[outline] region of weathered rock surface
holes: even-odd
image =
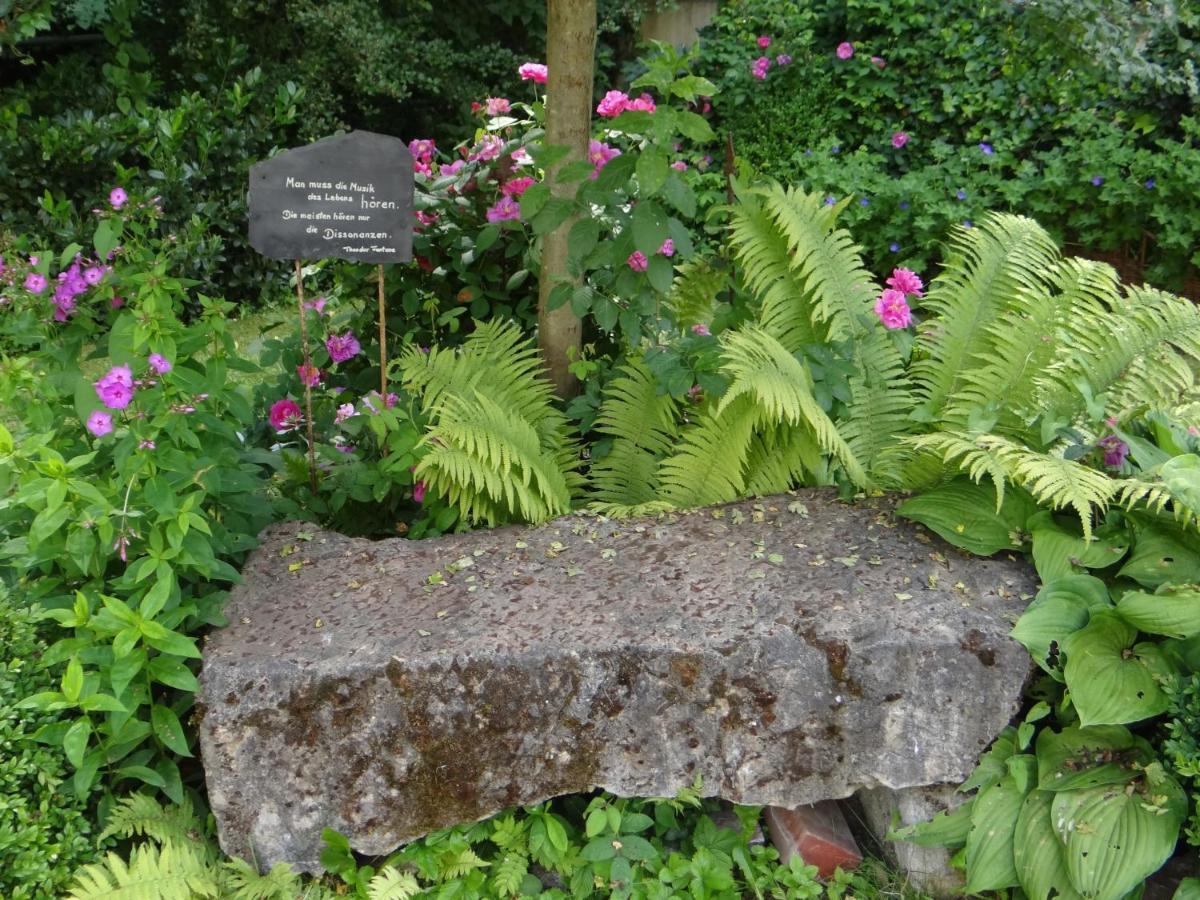
[[[314,871],[325,826],[346,834],[355,850],[378,855],[433,829],[570,792],[604,788],[621,795],[669,796],[701,775],[706,793],[736,802],[793,807],[874,787],[899,788],[960,781],[1015,710],[1029,663],[1025,650],[1005,636],[1034,586],[1031,569],[1015,559],[970,559],[912,524],[892,519],[892,501],[881,497],[846,506],[829,491],[807,491],[657,519],[611,521],[585,516],[564,518],[538,528],[511,527],[419,542],[355,540],[297,525],[275,526],[250,559],[226,610],[231,623],[208,639],[201,681],[201,744],[209,794],[224,849],[266,867],[282,859]]]

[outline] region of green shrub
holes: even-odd
[[[96,855],[91,825],[87,813],[87,796],[79,797],[63,783],[69,776],[69,767],[63,749],[36,742],[37,731],[59,721],[58,715],[21,706],[20,701],[37,693],[52,690],[56,682],[41,659],[46,646],[39,640],[31,612],[16,606],[0,585],[0,860],[0,895],[11,900],[60,897],[75,869]]]

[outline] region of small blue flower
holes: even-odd
[[[962,223],[965,228],[972,228],[973,226],[972,221],[968,219],[964,219]]]
[[[910,205],[908,201],[905,200],[900,202],[898,205],[900,210],[905,211],[909,209]]]
[[[993,155],[994,151],[993,147],[988,143],[984,142],[980,142],[978,146],[981,151],[984,155]]]
[[[1153,190],[1156,186],[1156,180],[1152,177],[1145,181],[1144,186],[1147,190]]]
[[[838,145],[833,145],[831,149],[831,153],[836,154],[840,153],[840,146]]]
[[[1104,178],[1099,175],[1094,175],[1091,179],[1092,185],[1099,187],[1104,183]]]
[[[898,253],[900,250],[900,244],[896,242],[892,242],[889,246],[889,250],[893,253]]]
[[[866,196],[860,199],[859,204],[860,206],[865,207],[869,205],[869,200]]]
[[[807,148],[804,152],[805,157],[811,157],[813,154],[813,150],[812,152],[811,148]]]
[[[825,199],[825,205],[830,206],[834,205],[836,199],[832,195],[828,195]]]
[[[959,189],[956,194],[957,200],[963,201],[967,199],[967,192],[963,189]]]

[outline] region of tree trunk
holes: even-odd
[[[552,197],[572,198],[577,187],[575,183],[561,184],[555,179],[558,168],[567,162],[586,158],[590,134],[596,31],[596,0],[548,0],[546,123],[545,144],[569,147],[567,157],[546,174]],[[551,292],[556,285],[571,280],[568,271],[568,234],[577,217],[572,216],[543,238],[538,308],[539,343],[557,394],[567,398],[577,392],[578,382],[568,369],[570,350],[580,351],[582,324],[568,303],[553,310],[547,308]]]

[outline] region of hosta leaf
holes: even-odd
[[[1052,897],[1062,900],[1082,900],[1072,886],[1064,859],[1064,848],[1052,826],[1051,811],[1054,794],[1037,789],[1026,797],[1017,820],[1013,845],[1014,863],[1022,888],[1031,900],[1048,900]]]
[[[1026,647],[1037,664],[1058,681],[1062,681],[1061,664],[1058,654],[1065,639],[1086,625],[1090,619],[1092,610],[1112,606],[1106,587],[1099,579],[1086,575],[1065,575],[1044,586],[1017,622],[1010,635]]]
[[[1018,885],[1018,876],[1015,868],[1013,852],[1015,827],[1025,797],[1011,776],[1007,776],[980,793],[973,804],[971,830],[967,838],[965,851],[968,877],[965,891],[972,893],[988,890],[997,890]]]
[[[1160,648],[1145,643],[1134,646],[1137,631],[1120,618],[1115,610],[1099,610],[1093,613],[1090,624],[1065,640],[1067,659],[1063,674],[1083,726],[1135,722],[1161,713],[1167,708],[1167,699],[1153,674],[1162,672],[1165,665]]]
[[[1092,569],[1104,568],[1119,561],[1128,552],[1128,540],[1123,531],[1112,533],[1098,530],[1090,540],[1058,524],[1049,512],[1043,512],[1032,517],[1028,526],[1032,536],[1032,550],[1035,567],[1042,582],[1049,582],[1061,577],[1075,573],[1081,568]]]
[[[1000,512],[996,511],[995,490],[990,484],[977,484],[966,478],[960,478],[910,499],[899,505],[896,511],[901,515],[919,522],[932,530],[948,542],[977,555],[988,556],[1003,550],[1020,548],[1021,543],[1020,533],[1025,519],[1013,513],[1017,504],[1007,498]]]
[[[1135,528],[1135,542],[1133,551],[1118,574],[1130,578],[1149,588],[1156,588],[1166,583],[1188,584],[1200,582],[1200,554],[1171,535],[1151,525],[1140,525]]]
[[[948,847],[960,847],[965,844],[971,828],[972,798],[952,810],[945,810],[938,813],[929,821],[916,823],[897,829],[889,831],[886,836],[887,840],[901,840],[921,846]]]
[[[1065,861],[1073,885],[1081,894],[1094,900],[1117,900],[1140,885],[1172,855],[1187,808],[1187,798],[1182,788],[1156,764],[1147,771],[1146,781],[1135,786],[1109,786],[1056,794],[1052,807],[1052,821],[1059,838],[1065,842]]]
[[[1057,733],[1047,728],[1039,734],[1036,745],[1039,770],[1039,789],[1054,792],[1128,783],[1140,773],[1133,765],[1143,766],[1154,759],[1154,752],[1150,744],[1121,725],[1082,727],[1068,727]]]
[[[997,783],[1008,774],[1007,760],[1017,752],[1017,730],[1011,726],[1005,728],[981,758],[976,768],[960,788],[961,793],[973,790],[983,790]]]
[[[1123,619],[1140,631],[1177,638],[1189,638],[1200,634],[1200,589],[1179,587],[1156,594],[1137,591],[1124,594],[1117,603],[1117,609]]]
[[[1200,513],[1200,455],[1189,453],[1173,457],[1161,466],[1159,473],[1173,497],[1186,506],[1193,512]]]

